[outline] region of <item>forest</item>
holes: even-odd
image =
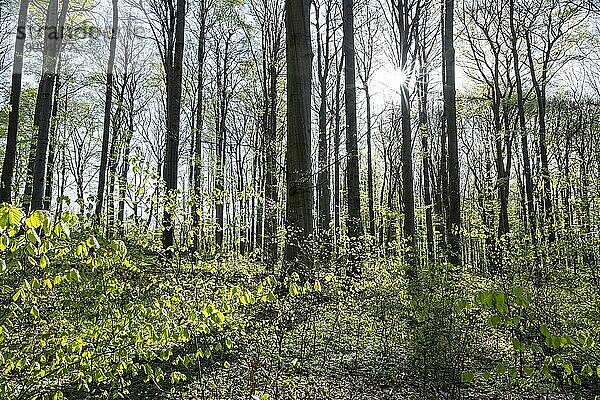
[[[600,267],[600,3],[596,0],[0,0],[0,398],[10,400],[113,399],[244,399],[257,400],[318,399],[600,399]]]

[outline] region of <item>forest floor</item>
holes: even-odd
[[[452,310],[455,303],[488,287],[499,287],[489,276],[473,276],[470,270],[455,271],[446,266],[432,266],[421,271],[418,295],[413,295],[404,274],[404,263],[397,257],[366,259],[361,278],[349,278],[340,273],[340,266],[331,265],[315,274],[322,283],[322,291],[305,291],[296,297],[289,296],[274,304],[264,303],[244,310],[236,326],[232,325],[233,345],[229,351],[187,371],[188,380],[173,386],[153,385],[147,394],[148,385],[141,385],[132,398],[197,399],[357,399],[594,399],[600,392],[597,380],[586,388],[574,387],[564,379],[523,372],[523,357],[512,352],[511,339],[514,328],[493,330],[488,317],[476,313],[458,316]],[[234,257],[208,262],[200,273],[223,284],[236,285],[258,282],[265,273],[252,259]],[[472,382],[461,378],[465,370],[479,371]],[[515,371],[498,373],[501,362],[508,369],[512,362]],[[459,291],[450,289],[453,280],[460,280],[463,284]],[[520,309],[522,319],[530,317]],[[487,369],[497,372],[489,375]]]
[[[19,220],[10,224],[10,246],[0,289],[0,398],[45,400],[110,398],[182,400],[277,399],[335,400],[400,399],[545,399],[600,399],[600,268],[590,257],[572,252],[569,243],[552,248],[543,259],[532,255],[526,246],[506,252],[502,270],[465,263],[461,268],[420,259],[416,275],[409,279],[402,256],[365,252],[360,275],[347,276],[344,257],[316,261],[306,270],[291,274],[270,270],[255,255],[209,254],[193,264],[185,253],[177,253],[171,262],[165,262],[155,237],[131,236],[126,241],[97,239],[93,231],[66,234],[77,219],[68,215],[52,230],[42,214],[27,220],[28,225],[46,226],[43,237],[18,228]]]

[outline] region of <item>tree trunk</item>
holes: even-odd
[[[367,182],[368,202],[369,224],[369,234],[374,240],[376,236],[375,225],[374,195],[373,168],[372,145],[372,126],[371,103],[371,99],[368,85],[365,84],[366,110],[367,138]]]
[[[525,35],[527,47],[527,52],[532,81],[533,86],[536,94],[538,113],[538,143],[540,156],[542,180],[543,180],[543,200],[545,220],[545,225],[547,232],[549,242],[555,242],[553,206],[552,207],[551,179],[549,173],[549,169],[546,138],[546,109],[545,76],[543,76],[541,82],[538,79],[535,72],[535,62],[533,59],[533,51],[529,33]],[[548,72],[546,70],[543,74],[544,75]]]
[[[285,253],[285,258],[292,270],[302,273],[300,263],[309,261],[301,251],[301,246],[305,245],[306,240],[313,231],[313,199],[311,153],[311,93],[312,71],[312,56],[310,22],[310,0],[286,0],[286,9],[285,24],[286,28],[287,92],[287,129],[286,170],[287,202],[286,213],[287,235]]]
[[[343,66],[343,58],[342,58],[337,72],[336,79],[334,106],[335,110],[334,137],[333,139],[334,143],[334,200],[334,226],[336,239],[340,232],[341,224],[341,204],[340,181],[340,147],[341,125],[341,70]]]
[[[217,197],[215,207],[215,241],[217,248],[222,248],[224,235],[224,204],[225,198],[224,175],[226,148],[226,125],[227,103],[227,83],[229,55],[229,48],[231,36],[226,39],[222,64],[222,70],[219,60],[220,54],[217,55],[217,94],[219,102],[218,105],[218,117],[216,120],[216,152],[215,175],[215,189]]]
[[[199,244],[202,227],[202,210],[203,169],[202,154],[202,138],[204,118],[204,67],[205,53],[206,31],[206,24],[207,12],[205,0],[200,0],[200,10],[199,23],[200,21],[198,44],[197,54],[198,68],[197,103],[196,125],[194,135],[194,153],[193,166],[192,213],[194,231],[192,252],[196,253],[199,249]]]
[[[456,90],[454,36],[454,0],[446,0],[445,5],[444,22],[444,45],[443,52],[445,64],[444,101],[446,126],[446,130],[448,141],[448,195],[449,199],[448,216],[448,259],[450,263],[456,266],[460,265],[461,261],[460,234],[461,223],[460,208],[460,180],[458,146],[456,112]]]
[[[331,199],[330,178],[329,155],[329,145],[327,117],[327,96],[328,89],[327,85],[330,67],[330,7],[328,6],[326,11],[325,20],[325,36],[324,43],[321,35],[319,22],[317,19],[317,55],[319,86],[319,105],[318,124],[319,128],[318,145],[318,153],[319,169],[317,181],[318,225],[319,233],[324,241],[327,242],[331,239],[325,236],[330,229],[331,219]],[[325,242],[325,247],[329,244]]]
[[[123,158],[119,183],[119,193],[118,216],[118,227],[122,237],[125,233],[125,228],[124,224],[125,220],[125,203],[127,192],[128,177],[130,158],[130,147],[134,129],[134,105],[133,94],[129,100],[129,104],[128,127],[122,144],[123,148]]]
[[[40,96],[38,96],[40,114],[39,112],[38,130],[34,165],[33,172],[33,179],[31,205],[32,210],[38,210],[43,208],[43,204],[46,180],[50,125],[51,120],[54,84],[57,74],[58,60],[61,49],[62,41],[62,33],[69,4],[68,0],[64,0],[59,18],[58,11],[58,0],[50,0],[47,14],[44,45],[44,53],[43,68],[41,82],[42,91]]]
[[[421,136],[422,165],[423,183],[423,198],[425,210],[427,245],[427,249],[429,257],[433,256],[434,248],[433,209],[431,191],[431,187],[429,171],[430,167],[429,140],[429,120],[427,111],[428,93],[428,84],[429,79],[425,60],[423,54],[424,50],[420,49],[421,55],[420,60],[419,97],[419,124]]]
[[[50,133],[47,172],[46,184],[44,198],[44,210],[50,210],[52,198],[54,172],[56,151],[56,146],[58,130],[58,124],[57,120],[58,110],[58,105],[60,86],[60,77],[58,74],[55,80],[53,105],[52,110],[52,120]],[[61,57],[59,57],[58,68],[60,71]],[[65,98],[65,112],[67,101]]]
[[[173,201],[176,195],[178,172],[178,165],[180,118],[182,87],[182,68],[184,48],[184,37],[186,0],[177,0],[175,18],[174,46],[170,46],[164,61],[166,74],[167,98],[167,122],[166,147],[164,169],[164,176],[167,202]],[[163,233],[162,238],[163,248],[167,250],[167,259],[171,258],[173,252],[168,249],[174,245],[174,225],[172,208],[169,204],[165,204],[163,219]]]
[[[17,31],[14,54],[10,100],[10,107],[7,136],[0,186],[0,202],[11,203],[12,186],[16,163],[20,105],[20,101],[22,86],[23,55],[25,42],[29,0],[21,0],[20,4]]]
[[[271,65],[268,72],[269,77],[268,81],[269,83],[267,103],[268,113],[266,135],[264,145],[266,159],[265,174],[265,237],[266,241],[265,246],[267,262],[273,269],[278,257],[277,224],[278,191],[277,166],[277,141],[276,137],[277,129],[277,72],[275,60],[271,60]]]
[[[521,147],[524,179],[525,183],[525,187],[527,211],[527,221],[532,240],[535,241],[536,235],[536,224],[533,188],[533,182],[531,170],[528,141],[528,136],[526,128],[526,122],[523,89],[517,45],[517,34],[515,26],[515,20],[514,16],[515,8],[515,0],[510,0],[509,8],[510,16],[511,42],[515,80],[517,95],[517,104],[521,142]]]
[[[348,236],[351,242],[357,242],[363,234],[360,198],[360,179],[358,145],[357,128],[356,105],[355,62],[354,29],[353,0],[343,0],[343,47],[345,75],[346,147],[346,185],[348,209],[347,223],[347,230]],[[358,265],[352,265],[353,273],[359,273]],[[354,252],[350,250],[351,255]]]
[[[103,131],[102,145],[96,203],[95,213],[96,221],[100,221],[104,199],[105,188],[108,157],[108,150],[110,134],[113,84],[113,76],[116,48],[118,32],[118,0],[112,0],[112,27],[111,38],[109,48],[109,56],[107,68],[105,102],[104,112]]]

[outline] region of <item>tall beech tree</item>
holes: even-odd
[[[13,183],[17,154],[17,143],[19,127],[20,105],[22,86],[23,64],[24,48],[26,37],[29,0],[21,0],[20,3],[16,36],[13,63],[10,98],[10,108],[4,159],[0,181],[0,202],[10,203],[12,198]]]
[[[531,166],[529,151],[527,124],[525,109],[525,98],[521,73],[521,65],[519,55],[519,38],[516,26],[515,8],[516,10],[515,0],[509,0],[509,14],[510,36],[511,49],[512,53],[516,92],[517,96],[517,104],[521,150],[525,190],[526,196],[526,209],[527,213],[526,224],[529,228],[530,234],[533,241],[535,241],[537,223],[535,213],[534,186],[532,177]]]
[[[378,43],[377,38],[380,32],[380,27],[381,21],[380,14],[370,2],[366,2],[360,11],[361,28],[358,32],[357,39],[359,51],[357,52],[358,74],[365,97],[366,119],[367,163],[367,185],[368,207],[368,229],[370,237],[375,238],[376,230],[374,189],[374,167],[373,144],[373,119],[372,102],[370,88],[370,82],[375,71],[376,67],[374,58],[375,54],[375,48]]]
[[[302,252],[301,246],[304,242],[313,232],[313,198],[311,148],[311,111],[312,53],[310,22],[310,0],[286,0],[286,10],[285,23],[286,31],[287,89],[287,139],[286,162],[286,185],[287,189],[286,222],[287,233],[285,253],[285,259],[293,269],[297,270],[300,266],[296,263],[302,258],[306,261],[306,256]]]
[[[553,0],[538,4],[530,4],[531,10],[525,23],[524,37],[526,46],[527,65],[529,70],[532,87],[535,94],[537,109],[537,129],[539,153],[541,169],[543,197],[542,208],[544,216],[544,228],[545,234],[550,242],[554,242],[556,238],[553,197],[548,153],[547,99],[547,91],[549,83],[553,78],[572,58],[571,51],[577,40],[577,28],[587,18],[587,13],[583,12],[567,0]]]
[[[346,187],[348,212],[346,224],[349,239],[353,248],[359,239],[363,234],[363,228],[361,211],[360,180],[358,145],[358,138],[356,108],[356,84],[354,30],[354,8],[353,0],[343,0],[342,4],[343,10],[342,16],[343,20],[343,43],[344,65],[344,83],[346,135]],[[353,263],[352,268],[354,273],[360,272],[357,264]],[[351,253],[358,250],[350,249]]]
[[[50,139],[51,120],[54,96],[55,81],[59,72],[58,67],[63,38],[63,32],[69,4],[69,0],[63,0],[59,15],[59,7],[58,0],[50,0],[47,11],[44,44],[44,50],[42,72],[36,106],[37,122],[37,134],[32,181],[31,210],[43,209],[46,185],[48,154]]]
[[[193,179],[192,196],[192,214],[194,230],[194,236],[192,250],[195,252],[199,250],[202,221],[202,200],[203,178],[202,137],[204,125],[204,78],[205,74],[204,67],[206,56],[206,46],[208,7],[207,0],[199,0],[198,5],[198,19],[199,25],[198,29],[197,60],[197,105],[195,127],[193,138],[193,170],[192,175]]]
[[[164,2],[152,0],[148,5],[152,12],[152,16],[146,13],[149,18],[153,36],[160,54],[164,73],[166,92],[165,104],[166,110],[166,131],[164,161],[162,177],[165,183],[166,199],[162,222],[163,229],[162,240],[163,248],[167,250],[174,245],[175,229],[174,212],[176,208],[176,203],[178,180],[178,168],[180,133],[180,121],[182,86],[183,62],[185,32],[186,0],[168,0]],[[173,255],[170,250],[166,254],[169,259]]]
[[[319,107],[318,114],[318,170],[317,183],[318,233],[325,236],[331,225],[331,187],[330,183],[331,171],[329,158],[330,154],[328,120],[329,76],[334,59],[331,54],[331,42],[333,26],[333,2],[329,0],[323,4],[314,1],[316,20],[317,70]],[[324,21],[320,22],[322,17]]]
[[[104,112],[102,144],[99,175],[96,199],[95,217],[99,222],[102,211],[104,200],[109,147],[110,135],[111,119],[113,84],[114,79],[113,75],[118,34],[118,23],[119,17],[118,4],[118,0],[112,0],[112,28],[109,49],[109,56],[107,65],[106,80],[106,86]]]
[[[447,227],[448,245],[448,259],[451,264],[458,266],[461,262],[460,229],[461,229],[460,180],[456,102],[456,83],[454,37],[454,0],[445,0],[444,17],[443,42],[444,76],[443,88],[444,94],[444,113],[447,141],[448,202]]]

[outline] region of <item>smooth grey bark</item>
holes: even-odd
[[[217,53],[216,83],[218,103],[217,117],[215,121],[216,135],[216,151],[215,174],[215,189],[217,196],[215,207],[215,241],[217,248],[222,248],[224,237],[224,203],[225,197],[224,174],[224,170],[226,159],[226,127],[228,108],[228,95],[227,91],[229,68],[229,52],[232,33],[229,33],[225,41],[222,61],[220,52]]]
[[[176,0],[176,11],[174,15],[174,31],[171,23],[169,34],[169,40],[163,61],[166,75],[167,107],[167,125],[165,157],[163,177],[166,185],[166,196],[167,202],[173,200],[176,194],[178,175],[178,165],[180,121],[182,86],[182,66],[183,62],[186,0]],[[163,248],[167,250],[174,245],[174,225],[173,214],[171,210],[172,206],[167,204],[164,209],[163,220],[163,233],[162,238]],[[171,258],[173,252],[167,251],[167,258]]]
[[[194,134],[193,157],[193,182],[192,215],[194,231],[194,236],[192,250],[194,253],[199,250],[201,230],[202,230],[202,199],[203,177],[202,142],[202,137],[204,122],[204,68],[206,40],[206,31],[207,9],[206,0],[199,0],[200,8],[198,42],[197,52],[198,72],[196,124]]]
[[[64,25],[69,4],[69,0],[64,0],[61,8],[60,17],[58,11],[58,0],[50,0],[48,7],[45,32],[44,47],[44,56],[41,81],[40,85],[41,89],[36,107],[39,111],[38,127],[33,173],[31,204],[31,210],[43,209],[46,180],[49,143],[49,137],[51,121],[54,85],[58,72],[58,60],[61,50]]]
[[[548,159],[548,155],[546,133],[546,90],[548,70],[550,61],[551,44],[549,49],[544,49],[546,52],[543,61],[541,77],[536,73],[536,63],[533,57],[533,47],[531,42],[530,33],[526,32],[525,36],[528,61],[532,84],[536,95],[536,99],[538,116],[538,144],[543,185],[543,203],[545,222],[545,226],[547,233],[549,242],[554,242],[555,238],[554,225],[554,219],[552,199],[552,190]]]
[[[319,129],[318,142],[318,155],[319,169],[317,181],[318,224],[319,234],[324,235],[330,229],[331,219],[331,198],[330,177],[329,154],[329,142],[327,112],[328,87],[327,86],[331,63],[330,40],[332,2],[328,2],[325,14],[325,26],[324,39],[321,35],[319,17],[319,9],[316,10],[317,18],[317,55],[319,94],[319,104],[318,125]],[[325,242],[329,240],[329,237],[324,237]]]
[[[357,241],[363,234],[363,228],[361,212],[360,195],[360,179],[358,145],[356,106],[355,46],[354,43],[354,21],[353,0],[343,0],[343,39],[345,96],[346,150],[346,185],[348,214],[346,223],[348,236],[351,241]]]
[[[418,84],[419,102],[418,106],[419,112],[419,127],[421,139],[422,163],[423,185],[423,197],[425,212],[427,247],[428,255],[432,257],[434,250],[433,206],[432,201],[430,175],[429,173],[430,167],[429,133],[430,135],[428,108],[427,110],[428,98],[429,74],[427,69],[424,49],[419,46],[420,71]]]
[[[287,236],[285,250],[285,258],[292,270],[300,271],[300,263],[309,261],[302,252],[301,248],[313,231],[313,200],[311,146],[311,94],[312,72],[312,56],[310,22],[310,0],[286,0],[286,14],[285,21],[286,31],[287,89],[287,138],[286,161],[286,184],[287,196],[286,219]]]
[[[444,33],[443,54],[445,65],[444,98],[444,104],[447,140],[448,140],[448,160],[447,164],[448,174],[448,232],[448,259],[451,264],[458,266],[461,262],[460,233],[461,226],[460,203],[460,174],[458,148],[456,113],[456,84],[454,38],[454,0],[446,0],[444,14]]]
[[[366,102],[366,112],[367,134],[367,186],[368,200],[369,234],[374,239],[376,234],[375,227],[374,192],[374,176],[372,149],[372,121],[371,98],[368,85],[365,81],[364,87]]]
[[[113,75],[118,32],[118,0],[112,0],[112,29],[109,48],[109,57],[107,67],[105,101],[103,127],[102,147],[96,201],[95,213],[96,221],[99,222],[101,217],[104,200],[108,157],[108,149],[110,137],[111,117],[113,82]]]
[[[135,106],[136,82],[133,78],[128,88],[127,105],[127,127],[123,135],[122,145],[123,151],[123,157],[119,179],[118,209],[117,214],[118,227],[120,235],[124,235],[125,231],[125,202],[127,193],[128,177],[130,163],[131,145],[131,141],[133,137],[135,127],[134,122]]]
[[[58,122],[57,120],[58,112],[59,94],[61,86],[60,75],[57,74],[55,81],[53,97],[52,116],[51,129],[50,127],[49,147],[46,184],[44,198],[44,204],[43,208],[50,211],[52,199],[54,171],[56,154],[56,149],[58,130]],[[57,68],[60,72],[61,57],[59,56],[58,66]],[[68,102],[65,97],[65,112],[66,114]]]
[[[19,122],[20,100],[22,89],[22,76],[24,47],[26,36],[26,29],[28,13],[29,0],[21,0],[20,4],[14,54],[11,85],[10,106],[6,144],[2,169],[2,174],[0,180],[0,202],[11,203],[12,186],[15,169],[17,153],[17,145]]]
[[[341,57],[336,75],[334,102],[334,122],[333,139],[334,169],[334,177],[333,181],[334,189],[334,225],[336,241],[341,227],[341,199],[340,176],[341,168],[340,163],[341,119],[341,79],[343,64],[343,57]]]

